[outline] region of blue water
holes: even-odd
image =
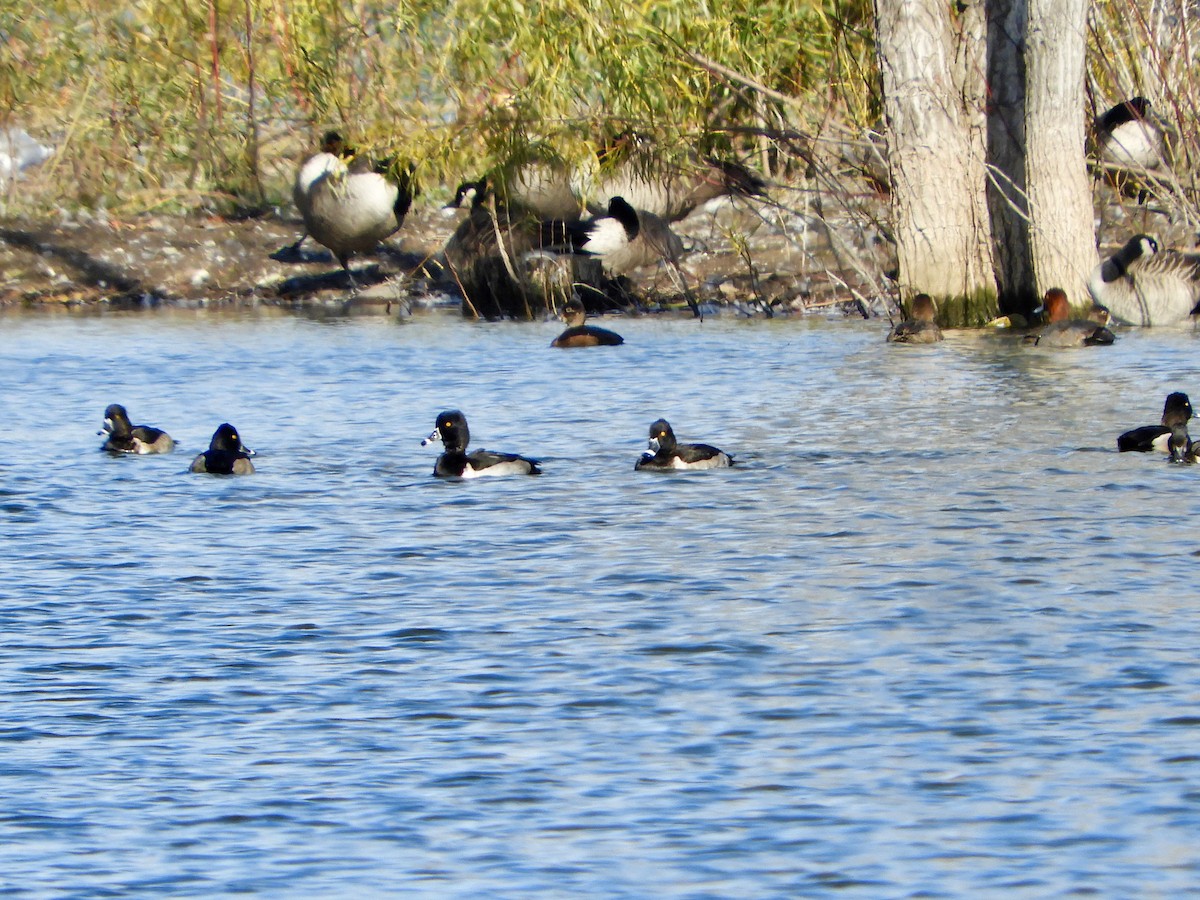
[[[330,322],[188,313],[87,318],[11,317],[0,320],[0,520],[4,534],[0,564],[0,891],[11,897],[778,897],[1181,897],[1200,893],[1200,597],[1193,585],[1200,469],[1114,451],[1118,431],[1157,420],[1168,391],[1200,392],[1198,337],[1189,331],[1124,332],[1115,347],[1053,352],[994,335],[960,334],[933,348],[885,345],[880,322],[615,321],[624,347],[551,352],[554,324],[475,325],[439,315]],[[442,408],[465,411],[475,445],[542,458],[544,476],[454,483],[430,478],[435,452],[418,446]],[[634,473],[650,421],[665,415],[681,439],[713,442],[739,459],[735,469],[673,474]],[[115,401],[182,444],[168,457],[112,459],[97,451],[103,410]],[[258,451],[255,476],[224,479],[185,471],[222,420]]]

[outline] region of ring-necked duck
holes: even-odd
[[[105,409],[104,425],[101,434],[107,434],[107,438],[100,449],[113,453],[146,455],[172,452],[175,448],[175,442],[165,431],[148,425],[132,425],[125,408],[118,404],[111,404]]]
[[[1140,234],[1130,239],[1122,248],[1094,269],[1088,283],[1089,292],[1096,303],[1107,308],[1116,320],[1129,324],[1147,326],[1172,324],[1185,321],[1195,310],[1200,297],[1200,255],[1161,250],[1157,241],[1148,235]]]
[[[886,337],[888,342],[919,344],[933,343],[945,339],[942,331],[935,321],[935,307],[932,299],[927,293],[920,293],[913,297],[911,308],[911,317],[895,325]]]
[[[1179,427],[1185,427],[1192,416],[1192,409],[1188,396],[1182,392],[1173,392],[1167,396],[1163,410],[1161,424],[1142,426],[1123,433],[1117,439],[1118,450],[1122,452],[1134,451],[1139,452],[1170,452],[1169,442],[1172,432]]]
[[[255,469],[249,458],[255,455],[255,451],[249,449],[244,446],[236,429],[230,423],[222,423],[212,436],[209,449],[197,455],[190,467],[190,472],[229,475],[244,475],[253,473]]]
[[[322,152],[306,161],[298,174],[294,192],[309,235],[333,252],[356,290],[357,286],[349,267],[349,258],[355,254],[368,252],[400,228],[416,193],[412,177],[412,167],[399,167],[391,160],[373,164],[362,156],[355,157],[348,163],[338,154]]]
[[[584,305],[578,299],[571,299],[565,304],[562,316],[568,327],[552,342],[551,347],[570,348],[621,345],[625,340],[618,334],[609,330],[585,324],[586,314]]]
[[[1114,334],[1092,317],[1106,318],[1108,314],[1103,308],[1094,307],[1086,320],[1072,319],[1070,306],[1065,292],[1059,288],[1052,288],[1046,292],[1042,307],[1049,323],[1034,337],[1034,343],[1039,346],[1068,347],[1111,345],[1115,340]]]
[[[437,440],[441,441],[444,449],[436,461],[433,474],[438,477],[450,477],[473,478],[485,476],[522,475],[540,475],[539,461],[517,455],[478,449],[468,454],[466,450],[470,440],[469,429],[464,415],[459,410],[447,410],[437,416],[434,431],[421,442],[423,447]]]
[[[691,443],[678,443],[671,427],[665,419],[659,419],[650,425],[648,448],[635,464],[635,470],[647,469],[654,470],[706,469],[731,466],[735,463],[730,455],[711,445]]]

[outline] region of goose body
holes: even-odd
[[[1096,156],[1102,163],[1136,173],[1168,167],[1169,154],[1163,130],[1151,114],[1149,101],[1142,97],[1135,97],[1111,107],[1095,121]]]
[[[410,174],[404,171],[394,180],[385,163],[373,168],[359,157],[349,164],[338,155],[324,152],[315,155],[305,162],[297,178],[296,193],[308,234],[332,252],[352,280],[348,261],[353,255],[370,251],[400,228],[415,196]]]
[[[1117,321],[1132,325],[1153,326],[1169,325],[1187,320],[1200,300],[1200,256],[1159,249],[1158,241],[1142,233],[1133,237],[1118,251],[1094,269],[1088,283],[1088,290],[1096,304],[1106,307]]]
[[[455,273],[464,273],[478,259],[499,255],[501,246],[510,259],[515,259],[529,251],[539,249],[542,237],[541,223],[529,214],[518,211],[510,212],[508,205],[487,201],[492,198],[486,180],[462,183],[457,190],[455,199],[449,206],[458,207],[469,201],[470,211],[448,240],[443,251],[447,264]]]
[[[887,335],[887,342],[918,344],[934,343],[945,339],[942,331],[935,321],[936,310],[932,299],[928,294],[920,293],[913,298],[910,318],[896,324]]]
[[[597,198],[623,196],[637,211],[650,213],[670,222],[680,221],[707,201],[722,196],[761,197],[766,195],[766,184],[760,176],[739,163],[711,158],[696,158],[683,165],[672,166],[660,164],[646,149],[640,149],[619,163],[610,166],[599,158],[573,171],[562,165],[538,160],[508,167],[498,174],[498,193],[510,206],[528,210],[538,218],[571,221],[580,218],[584,209]]]

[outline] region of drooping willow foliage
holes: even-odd
[[[296,160],[330,126],[344,131],[356,144],[420,160],[423,182],[437,184],[524,154],[579,159],[619,134],[638,133],[667,155],[720,146],[745,152],[766,148],[770,135],[784,129],[817,130],[832,117],[854,124],[873,117],[869,5],[859,0],[727,0],[723,2],[568,0],[403,0],[399,4],[350,0],[139,0],[119,5],[97,0],[45,0],[31,17],[28,2],[0,0],[0,126],[23,126],[59,148],[52,162],[58,202],[101,203],[130,212],[148,208],[253,207],[285,198]]]

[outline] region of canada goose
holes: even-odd
[[[910,318],[896,324],[887,335],[887,342],[919,344],[933,343],[945,339],[942,330],[935,322],[935,307],[932,299],[927,293],[919,293],[913,298]]]
[[[562,164],[534,161],[497,170],[497,193],[510,207],[529,211],[540,219],[574,221],[598,198],[622,196],[635,208],[673,222],[683,219],[703,203],[720,196],[762,197],[766,195],[766,184],[760,176],[739,163],[710,157],[696,158],[681,166],[663,166],[647,150],[639,148],[632,151],[619,163],[608,165],[607,160],[599,157],[573,172]]]
[[[108,452],[118,454],[134,454],[143,455],[173,452],[176,443],[165,431],[149,425],[133,425],[124,407],[119,404],[111,404],[105,409],[103,432],[107,437],[101,449]]]
[[[1122,433],[1117,439],[1118,451],[1123,452],[1168,452],[1169,448],[1168,441],[1171,434],[1178,426],[1185,426],[1192,416],[1192,409],[1188,396],[1182,392],[1173,392],[1166,397],[1160,424],[1143,426]]]
[[[510,212],[507,204],[496,202],[486,179],[463,183],[457,189],[455,198],[448,207],[459,207],[470,201],[470,212],[447,241],[443,252],[450,269],[459,277],[479,258],[498,255],[501,241],[506,254],[513,259],[531,250],[540,249],[542,233],[541,224],[534,216],[520,212]]]
[[[357,285],[349,268],[349,259],[353,254],[368,252],[400,228],[415,196],[411,166],[395,172],[395,164],[389,161],[372,164],[359,155],[349,163],[332,153],[320,153],[306,162],[298,178],[306,187],[296,195],[303,199],[301,208],[308,234],[334,253],[355,290]]]
[[[1132,325],[1154,326],[1174,324],[1185,320],[1192,314],[1200,297],[1200,256],[1168,250],[1160,251],[1158,242],[1148,235],[1140,234],[1130,239],[1122,248],[1094,269],[1088,283],[1088,290],[1095,303],[1106,308],[1117,321]]]
[[[742,197],[765,197],[766,185],[762,178],[739,163],[708,158],[672,171],[656,170],[650,162],[629,161],[608,172],[601,171],[595,181],[593,196],[622,196],[636,209],[659,216],[671,222],[682,220],[702,204],[723,195]]]
[[[619,335],[609,330],[585,324],[586,312],[584,305],[575,298],[565,304],[563,311],[563,318],[568,327],[550,345],[557,348],[573,348],[603,346],[615,346],[624,343],[624,339]]]
[[[1117,104],[1098,117],[1095,123],[1096,155],[1100,162],[1134,172],[1150,171],[1169,166],[1170,155],[1162,127],[1151,115],[1149,101],[1143,97],[1135,97]]]
[[[1105,327],[1092,319],[1091,314],[1104,319],[1108,311],[1096,307],[1086,320],[1072,319],[1070,306],[1065,292],[1059,288],[1052,288],[1045,293],[1043,307],[1048,323],[1035,337],[1034,342],[1038,346],[1067,347],[1110,345],[1115,342],[1115,336]]]
[[[610,259],[626,259],[630,253],[630,245],[639,235],[641,224],[637,211],[620,196],[612,196],[605,213],[575,222],[553,221],[544,222],[542,228],[544,246],[597,257],[608,267]]]
[[[635,470],[663,470],[706,469],[732,466],[735,462],[730,455],[711,445],[699,443],[678,443],[670,424],[664,419],[659,419],[650,425],[648,447],[635,464]]]
[[[447,410],[437,416],[434,431],[421,442],[423,447],[438,440],[442,442],[444,450],[438,457],[433,474],[437,477],[454,477],[469,478],[517,474],[540,475],[539,461],[511,454],[479,449],[468,454],[466,450],[470,439],[469,429],[464,415],[459,410]]]
[[[306,158],[298,168],[293,185],[293,200],[296,207],[306,222],[309,208],[309,197],[313,183],[329,169],[333,162],[329,157],[342,160],[354,157],[355,151],[346,145],[340,133],[331,129],[325,133],[322,139],[320,151]],[[306,228],[295,242],[277,253],[274,258],[284,259],[297,256],[304,241],[310,236]]]

